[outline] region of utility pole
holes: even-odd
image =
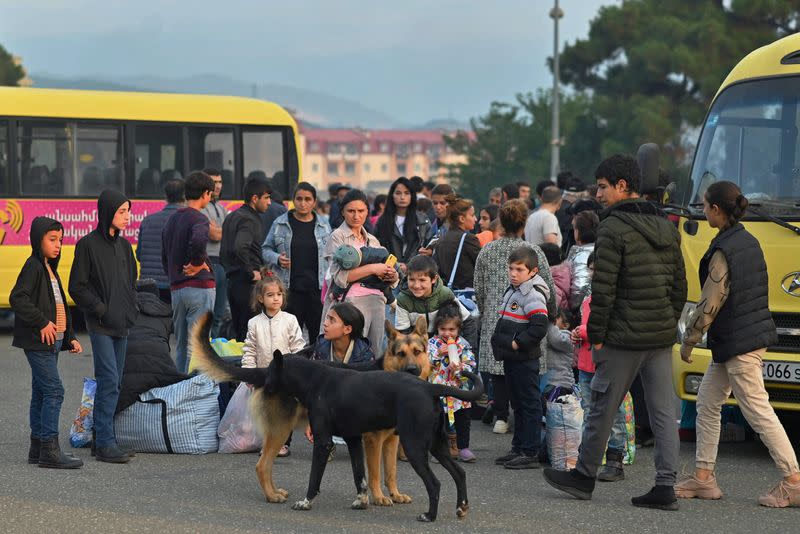
[[[559,0],[555,0],[554,6],[551,10],[549,15],[554,21],[554,47],[553,66],[552,117],[551,150],[551,180],[555,183],[560,167],[560,130],[559,126],[560,117],[559,113],[560,97],[559,87],[560,83],[559,64],[559,19],[563,17],[564,13],[559,6]]]

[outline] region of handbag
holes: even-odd
[[[467,234],[464,232],[461,238],[451,272],[447,287],[451,289],[460,303],[470,312],[470,316],[475,317],[480,315],[475,298],[475,292],[474,288],[467,288],[459,290],[452,290],[452,286],[462,251],[465,239]]]

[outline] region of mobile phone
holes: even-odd
[[[397,262],[397,258],[392,254],[391,255],[390,253],[385,262],[385,264],[391,267],[394,267]]]

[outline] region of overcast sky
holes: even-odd
[[[181,1],[173,0],[0,0],[0,43],[14,54],[22,56],[28,72],[68,77],[94,77],[111,80],[120,76],[152,75],[166,77],[214,73],[249,82],[274,83],[318,90],[353,100],[407,122],[422,122],[434,118],[465,119],[485,112],[492,100],[510,100],[515,93],[552,85],[551,76],[545,64],[553,49],[552,19],[548,16],[553,0],[405,0],[401,2],[382,0],[297,0],[293,2],[268,0]],[[601,5],[615,3],[608,0],[560,0],[566,17],[561,20],[562,41],[571,42],[588,34],[589,23]]]

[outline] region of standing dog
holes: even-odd
[[[457,518],[465,517],[468,511],[465,471],[449,456],[440,399],[444,395],[471,401],[479,399],[484,390],[476,374],[464,372],[476,385],[471,391],[429,383],[406,373],[365,372],[325,365],[297,357],[284,357],[277,350],[268,368],[242,369],[226,363],[214,353],[209,344],[207,333],[209,319],[207,315],[195,328],[192,338],[193,355],[198,359],[198,367],[217,381],[236,379],[252,384],[256,389],[253,399],[257,414],[267,420],[269,410],[277,408],[264,405],[265,398],[277,396],[285,401],[275,403],[280,411],[290,408],[286,403],[293,399],[307,408],[314,437],[314,447],[309,485],[305,499],[294,503],[293,510],[310,510],[312,501],[318,494],[334,435],[342,435],[348,445],[357,495],[352,507],[358,509],[366,508],[368,499],[364,468],[362,433],[395,428],[410,463],[425,485],[429,499],[428,511],[418,516],[419,521],[433,521],[437,518],[440,483],[433,473],[428,462],[428,450],[453,477],[457,490]]]

